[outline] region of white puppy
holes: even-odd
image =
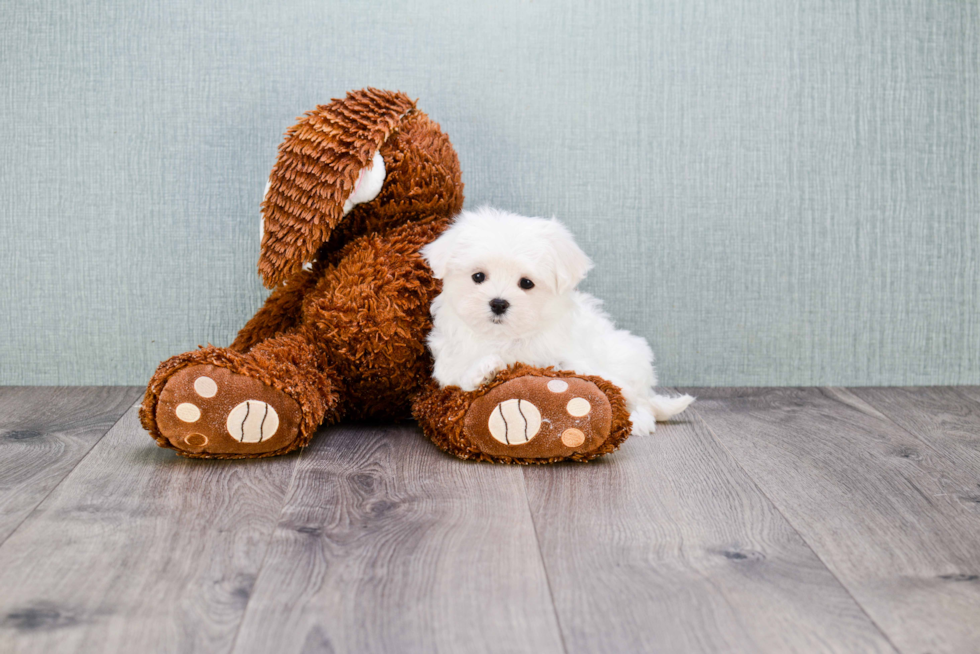
[[[614,326],[596,298],[574,289],[594,264],[575,242],[569,231],[558,221],[526,217],[487,207],[461,213],[450,228],[421,251],[436,277],[443,280],[443,291],[431,304],[434,326],[427,341],[434,358],[434,376],[441,386],[456,385],[469,392],[509,365],[518,362],[602,377],[623,389],[635,435],[653,433],[656,420],[664,420],[684,410],[695,399],[687,395],[671,398],[653,393],[656,380],[651,349],[644,339]]]

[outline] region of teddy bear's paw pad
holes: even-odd
[[[176,449],[196,454],[257,455],[284,448],[298,436],[301,413],[298,403],[286,394],[259,381],[213,365],[195,365],[181,369],[168,380],[161,393],[156,410],[157,427]]]
[[[550,378],[527,375],[501,384],[473,402],[465,418],[464,432],[484,454],[522,459],[547,459],[569,457],[576,454],[586,454],[600,447],[611,434],[612,411],[608,398],[591,382],[574,377]]]

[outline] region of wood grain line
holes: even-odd
[[[975,475],[980,484],[980,387],[907,387],[893,388],[859,387],[846,389],[939,454],[955,463],[957,470],[966,471]],[[960,498],[965,502],[980,503],[980,485],[976,491]]]
[[[295,483],[274,536],[268,559],[257,581],[234,652],[484,652],[507,651],[563,652],[562,645],[528,508],[519,467],[466,463],[439,452],[414,426],[374,426],[342,425],[320,433],[300,462]]]
[[[688,391],[700,395],[695,411],[888,637],[902,652],[971,652],[980,640],[980,584],[975,582],[980,565],[980,510],[960,498],[976,489],[977,476],[940,447],[927,445],[850,391],[832,388],[740,389],[711,388]]]

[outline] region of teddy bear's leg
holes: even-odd
[[[310,342],[302,330],[294,330],[257,343],[246,353],[224,348],[209,347],[179,355],[163,362],[151,380],[140,413],[143,425],[161,446],[171,448],[186,456],[206,458],[250,458],[283,454],[307,444],[321,422],[339,420],[340,380],[332,371],[321,350]]]
[[[493,381],[472,392],[466,392],[455,386],[440,389],[433,381],[414,401],[413,414],[425,433],[438,447],[461,458],[525,464],[567,460],[586,461],[614,451],[630,435],[632,428],[625,400],[619,388],[602,378],[517,364],[497,374]]]
[[[241,352],[246,352],[259,343],[296,327],[300,323],[302,304],[309,291],[315,287],[318,277],[313,271],[303,270],[289,278],[287,282],[276,287],[266,300],[263,305],[239,332],[236,338],[229,348]]]

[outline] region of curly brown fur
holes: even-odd
[[[401,226],[385,234],[360,237],[347,246],[339,263],[328,269],[304,304],[303,320],[332,363],[346,390],[347,410],[351,417],[399,418],[410,416],[409,400],[429,378],[430,360],[422,336],[432,327],[428,306],[441,289],[419,253],[421,247],[435,239],[448,225],[450,218],[430,218]]]
[[[463,459],[525,465],[552,463],[563,460],[585,462],[615,451],[630,435],[632,428],[625,400],[618,387],[599,377],[580,375],[573,372],[516,364],[497,374],[493,380],[475,391],[467,392],[455,386],[440,388],[434,380],[430,381],[414,402],[413,414],[423,431],[438,448]],[[573,454],[567,457],[537,458],[520,458],[488,455],[477,448],[464,433],[464,417],[474,401],[499,385],[526,375],[558,378],[565,377],[577,377],[594,383],[607,397],[612,408],[612,431],[604,443],[597,449],[589,452]]]

